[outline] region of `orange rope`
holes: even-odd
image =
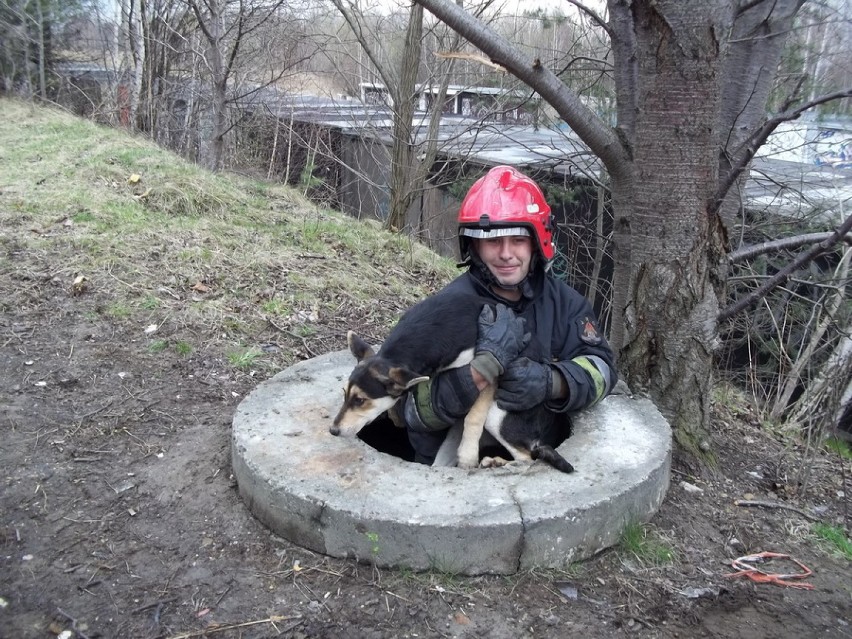
[[[769,583],[780,586],[810,590],[814,589],[813,583],[792,581],[807,578],[813,574],[812,570],[807,567],[799,561],[786,554],[770,552],[761,552],[754,554],[740,557],[732,561],[732,566],[738,571],[723,576],[728,578],[745,577],[757,583]],[[756,568],[753,564],[772,559],[786,559],[793,562],[801,568],[803,572],[786,574],[778,573],[770,573]]]

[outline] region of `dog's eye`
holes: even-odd
[[[355,407],[360,407],[365,403],[365,399],[359,396],[356,396],[351,399],[351,404]]]

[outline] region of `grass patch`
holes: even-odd
[[[620,549],[625,553],[633,557],[644,565],[659,566],[669,564],[675,561],[676,554],[672,546],[649,526],[636,522],[631,522],[626,525],[621,534],[619,542]]]
[[[826,440],[824,444],[826,449],[837,454],[842,458],[846,460],[852,460],[852,446],[850,443],[838,438],[831,437]]]
[[[108,306],[106,309],[106,313],[113,318],[122,319],[130,317],[132,314],[132,308],[123,301],[116,301]]]
[[[247,370],[256,365],[258,359],[263,355],[262,351],[252,348],[247,348],[249,349],[227,352],[227,358],[230,364],[236,368],[243,370]]]
[[[141,308],[148,310],[154,310],[160,307],[162,303],[158,298],[152,295],[146,295],[141,302]]]
[[[148,346],[148,351],[155,354],[163,352],[168,348],[168,341],[163,339],[159,339],[151,342]]]
[[[852,542],[842,527],[823,523],[817,523],[812,526],[812,532],[822,546],[827,549],[830,553],[844,557],[847,560],[852,561]]]
[[[279,299],[266,300],[261,305],[262,311],[271,315],[285,317],[290,315],[292,311],[291,304]]]
[[[192,345],[187,342],[179,340],[174,344],[174,349],[177,355],[183,357],[187,356],[192,353],[193,349]]]

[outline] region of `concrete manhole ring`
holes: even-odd
[[[257,387],[237,408],[232,428],[232,464],[241,495],[251,512],[275,533],[305,548],[336,557],[352,557],[384,567],[442,570],[458,574],[511,573],[535,567],[562,568],[614,544],[627,521],[647,521],[659,508],[668,487],[671,451],[671,429],[650,401],[615,395],[574,419],[574,434],[558,449],[577,469],[569,476],[539,462],[521,472],[513,469],[483,469],[429,468],[378,451],[359,440],[331,436],[327,429],[342,399],[342,386],[355,364],[349,351],[338,351],[295,364]]]

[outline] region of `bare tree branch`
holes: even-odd
[[[728,254],[728,263],[732,265],[767,253],[793,249],[827,240],[836,234],[832,232],[824,232],[822,233],[811,233],[769,241],[754,245],[744,246]],[[852,246],[852,233],[838,239],[838,240]]]
[[[506,73],[506,68],[503,66],[483,56],[476,54],[460,52],[436,52],[435,56],[439,58],[450,59],[464,59],[476,62],[493,68],[502,73]]]
[[[365,35],[360,20],[360,16],[349,10],[342,0],[332,0],[332,2],[341,14],[355,35],[356,38],[367,56],[381,77],[387,89],[391,91],[397,86],[398,80],[395,70],[390,67],[390,65],[382,64],[378,54],[370,44],[370,40]]]
[[[807,251],[785,266],[756,290],[721,311],[717,317],[717,321],[725,320],[757,303],[761,299],[772,289],[786,281],[792,273],[828,250],[848,234],[852,228],[852,215],[850,215],[837,230],[824,240]]]
[[[613,37],[613,33],[608,24],[598,13],[586,5],[576,0],[567,0],[568,3],[575,6],[591,18],[593,22],[594,22],[604,29],[611,38]]]

